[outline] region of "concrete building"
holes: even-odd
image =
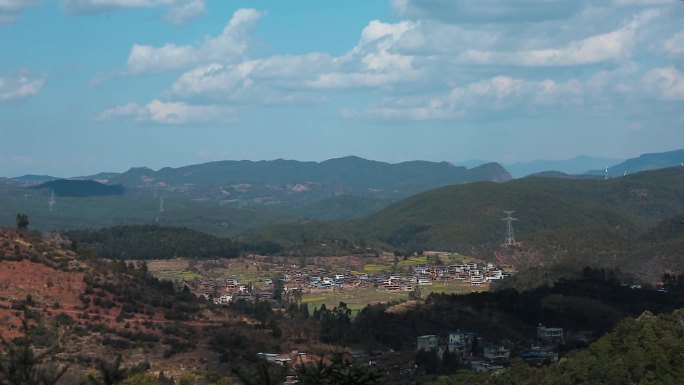
[[[417,337],[417,349],[418,351],[422,350],[427,351],[434,351],[437,349],[438,341],[436,335],[425,335]]]

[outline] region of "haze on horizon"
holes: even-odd
[[[523,0],[516,2],[497,0],[350,0],[345,2],[238,0],[4,0],[0,8],[0,176],[35,174],[74,176],[146,166],[156,169],[226,159],[289,159],[318,161],[349,155],[394,163],[407,160],[460,161],[480,159],[509,163],[539,159],[566,159],[581,155],[620,158],[684,148],[684,2],[675,0]]]

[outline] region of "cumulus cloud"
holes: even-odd
[[[47,81],[44,77],[37,77],[25,74],[21,74],[11,77],[0,77],[0,102],[22,99],[36,94],[40,92]]]
[[[436,19],[454,22],[476,23],[481,22],[522,22],[548,20],[568,17],[579,10],[582,5],[580,1],[554,0],[519,0],[515,1],[499,0],[392,0],[393,9],[401,16],[416,19]]]
[[[504,114],[538,113],[547,109],[569,109],[603,114],[641,100],[678,100],[682,74],[672,67],[653,71],[651,56],[656,51],[677,54],[682,36],[672,33],[682,27],[669,25],[673,20],[659,2],[629,1],[609,3],[592,0],[570,2],[563,0],[524,0],[524,5],[498,0],[471,1],[467,0],[394,0],[394,7],[406,20],[390,23],[372,19],[360,32],[358,42],[343,54],[334,55],[323,52],[255,57],[250,49],[250,28],[262,15],[254,9],[239,9],[220,33],[193,44],[183,45],[169,43],[162,46],[134,44],[128,58],[127,73],[131,75],[173,70],[182,72],[155,100],[146,105],[123,105],[103,111],[97,119],[105,120],[125,118],[167,124],[233,119],[247,105],[290,104],[295,103],[320,104],[333,99],[341,102],[341,112],[344,117],[403,120],[458,119],[479,116],[498,111]],[[346,108],[343,102],[349,93],[362,95],[369,101],[366,107]],[[658,34],[667,33],[671,38],[648,45]],[[648,93],[640,92],[640,85],[650,89]],[[458,12],[463,15],[437,15]]]
[[[39,4],[40,0],[0,0],[0,25],[6,24],[17,20],[22,12],[29,8]]]
[[[249,28],[262,14],[252,9],[241,9],[236,11],[220,35],[205,40],[195,45],[185,45],[179,46],[171,43],[158,47],[136,44],[131,49],[127,63],[128,71],[132,74],[139,74],[186,69],[198,64],[215,62],[222,63],[233,61],[245,55],[248,47],[248,39],[247,32]]]
[[[143,106],[132,103],[126,105],[114,107],[104,110],[96,119],[96,121],[103,122],[123,118],[131,118],[139,122],[149,122],[167,125],[179,125],[216,122],[231,122],[235,120],[235,110],[229,107],[216,105],[192,105],[182,102],[166,102],[155,100]]]
[[[526,50],[511,52],[468,50],[459,56],[457,61],[463,63],[532,66],[572,66],[592,64],[623,59],[631,53],[635,40],[635,34],[638,28],[660,14],[654,10],[650,10],[637,15],[628,23],[619,29],[609,32],[588,37],[581,40],[573,41],[561,48],[550,48]]]
[[[262,100],[273,100],[291,101],[282,93],[315,90],[386,87],[397,83],[410,81],[420,75],[413,67],[412,57],[388,52],[392,45],[415,25],[411,23],[390,24],[372,20],[362,32],[359,43],[344,55],[337,57],[322,53],[314,53],[299,55],[274,56],[225,64],[214,63],[198,66],[182,74],[172,86],[170,95],[178,97],[213,98],[235,100],[258,96]]]
[[[65,11],[76,14],[94,14],[131,9],[150,8],[158,8],[162,7],[167,10],[163,17],[172,24],[182,24],[203,15],[206,11],[205,0],[61,0],[61,6]]]
[[[674,67],[663,67],[651,70],[644,75],[643,82],[645,88],[654,94],[658,98],[667,101],[680,101],[684,100],[684,74]]]
[[[364,116],[392,120],[408,119],[413,120],[449,119],[471,116],[475,113],[486,113],[490,111],[520,108],[527,106],[565,106],[582,104],[585,85],[574,79],[560,83],[550,79],[539,81],[531,81],[502,75],[456,87],[444,94],[425,99],[400,97],[386,99],[384,105],[376,105],[363,112],[345,111],[344,115],[348,117]]]
[[[624,6],[631,6],[635,5],[644,6],[649,6],[668,5],[672,4],[672,0],[614,0],[613,3],[617,5]]]
[[[667,40],[664,44],[664,48],[668,53],[673,54],[684,54],[684,31],[683,31],[676,34]]]

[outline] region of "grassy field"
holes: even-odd
[[[339,304],[340,301],[345,302],[350,309],[357,311],[369,304],[397,301],[408,299],[408,292],[390,292],[376,288],[370,287],[368,288],[358,288],[346,290],[306,294],[303,297],[303,302],[307,303],[312,311],[315,308],[325,304],[327,308],[331,308]],[[489,285],[475,286],[471,286],[469,283],[460,281],[450,281],[445,283],[437,283],[430,286],[420,286],[420,290],[423,297],[431,293],[463,294],[478,291],[488,291]]]
[[[412,266],[428,264],[431,262],[430,258],[426,256],[413,256],[406,259],[399,260],[396,267],[401,270],[405,270],[412,267]],[[363,267],[364,272],[370,274],[391,273],[394,269],[394,263],[377,263],[365,264]],[[470,257],[455,253],[440,259],[441,263],[439,264],[460,264],[478,261]]]

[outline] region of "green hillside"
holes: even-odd
[[[546,234],[596,228],[619,237],[633,238],[661,221],[684,211],[684,169],[674,168],[632,175],[625,178],[609,180],[578,180],[532,177],[501,184],[481,183],[445,187],[417,195],[392,205],[360,222],[360,226],[365,234],[371,234],[374,238],[398,247],[422,247],[467,252],[474,249],[483,252],[494,250],[504,240],[505,224],[501,220],[505,210],[515,210],[518,220],[514,224],[517,240],[524,242],[548,238]]]
[[[63,234],[71,239],[77,241],[79,246],[86,246],[96,251],[97,255],[107,258],[134,259],[163,259],[175,257],[198,258],[224,258],[237,257],[244,250],[245,246],[227,239],[217,237],[190,229],[148,225],[134,225],[132,226],[118,226],[96,230],[78,230],[70,231]]]
[[[538,385],[551,384],[555,385],[574,384],[647,384],[670,385],[681,384],[684,374],[684,330],[682,326],[684,310],[680,309],[672,313],[655,316],[647,311],[638,318],[629,318],[621,322],[614,330],[590,345],[588,349],[571,354],[559,363],[548,367],[538,369],[518,360],[514,361],[511,367],[499,373],[478,375],[467,373],[451,378],[444,377],[430,384],[437,385],[483,384],[494,385],[502,384],[511,385]]]
[[[234,237],[249,229],[263,226],[274,223],[290,222],[296,219],[296,215],[282,208],[254,206],[240,208],[229,204],[223,205],[218,202],[165,198],[163,206],[164,210],[160,213],[160,200],[152,197],[118,196],[78,198],[68,197],[57,197],[51,212],[48,205],[50,195],[48,191],[42,190],[0,187],[0,225],[14,226],[17,213],[23,213],[29,216],[30,228],[46,231],[53,231],[118,226],[116,225],[153,224],[190,228],[216,235]]]
[[[46,182],[31,188],[49,190],[53,191],[56,196],[61,197],[92,197],[101,196],[124,195],[124,188],[120,185],[108,185],[102,184],[93,180],[73,180],[61,179]]]
[[[654,281],[665,271],[681,272],[681,250],[684,237],[677,233],[679,220],[671,218],[684,212],[684,168],[672,168],[631,175],[623,178],[607,180],[577,180],[556,178],[530,177],[505,183],[482,182],[438,188],[390,205],[376,213],[358,221],[271,225],[251,232],[246,239],[274,241],[292,250],[316,250],[315,244],[336,242],[343,245],[380,247],[405,252],[421,250],[447,250],[519,266],[549,266],[561,263],[580,268],[588,264],[598,266],[619,267]],[[516,210],[514,226],[517,241],[522,243],[515,248],[502,248],[506,226],[502,219],[506,210]],[[673,234],[670,238],[656,242],[653,234]]]

